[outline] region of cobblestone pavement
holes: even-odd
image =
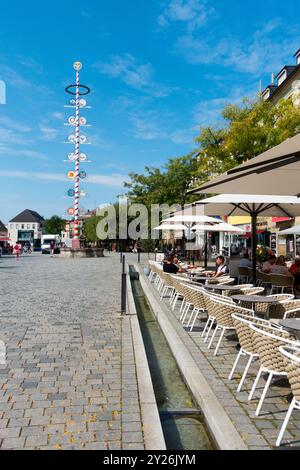
[[[144,447],[131,333],[129,319],[121,320],[119,311],[120,287],[120,265],[118,256],[110,256],[100,259],[64,259],[57,257],[51,258],[47,255],[32,254],[17,261],[11,258],[2,258],[0,265],[0,340],[4,340],[7,348],[7,364],[0,366],[0,449],[143,449]]]
[[[217,356],[213,357],[214,347],[217,343],[217,338],[212,348],[208,349],[201,336],[206,319],[204,314],[197,323],[192,334],[185,328],[178,329],[180,335],[211,387],[249,449],[256,450],[266,450],[275,448],[275,443],[291,400],[291,390],[287,380],[274,379],[265,400],[259,417],[255,417],[255,411],[265,383],[265,378],[260,379],[253,401],[248,402],[248,397],[259,368],[258,360],[252,365],[241,392],[237,394],[237,388],[246,364],[246,359],[240,359],[240,363],[236,370],[233,380],[228,379],[231,370],[238,352],[236,347],[238,342],[235,334],[229,333],[224,337]],[[300,411],[294,410],[282,442],[282,447],[300,447]],[[170,311],[168,300],[164,299],[165,303],[168,307],[170,318],[180,318],[179,305],[175,312]]]

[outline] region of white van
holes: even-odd
[[[55,244],[54,253],[58,253],[60,252],[59,245],[60,241],[60,237],[59,235],[55,235],[45,234],[47,235],[42,235],[41,244],[42,255],[43,254],[50,254],[50,244],[53,240]]]

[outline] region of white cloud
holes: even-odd
[[[149,141],[152,140],[163,139],[167,138],[167,134],[162,128],[155,120],[152,116],[152,119],[151,119],[136,115],[132,114],[129,119],[133,126],[133,133],[135,138]]]
[[[43,67],[31,57],[27,57],[19,56],[19,62],[22,66],[30,69],[35,71],[39,75],[43,73]]]
[[[189,32],[191,32],[203,26],[214,11],[214,8],[208,6],[206,0],[171,0],[168,5],[165,9],[163,13],[158,17],[158,23],[161,28],[165,28],[173,22],[180,22],[184,24]]]
[[[192,128],[184,129],[180,129],[171,133],[170,136],[170,140],[174,143],[180,145],[190,145],[192,144],[194,139],[197,134],[196,130],[193,126]]]
[[[185,57],[188,62],[194,64],[214,64],[229,68],[235,71],[257,75],[265,74],[266,66],[269,72],[279,70],[282,66],[286,57],[290,56],[292,51],[299,47],[299,39],[298,35],[291,39],[291,34],[284,34],[285,29],[282,25],[280,34],[274,40],[274,31],[281,26],[281,20],[277,18],[263,24],[251,35],[243,38],[243,41],[233,35],[218,39],[211,35],[200,35],[190,32],[179,37],[175,44],[175,50]]]
[[[0,127],[0,140],[2,145],[5,144],[5,145],[10,144],[22,144],[31,142],[31,140],[27,139],[24,138],[24,136],[10,129],[5,129],[7,128]]]
[[[163,97],[167,96],[171,93],[172,89],[165,85],[155,82],[154,77],[154,71],[153,67],[150,63],[140,64],[135,57],[130,54],[123,55],[125,56],[115,55],[113,56],[110,62],[97,62],[94,67],[102,74],[115,78],[119,78],[127,85],[134,89],[138,90],[156,97]]]
[[[26,96],[27,93],[34,93],[35,99],[38,94],[49,95],[52,91],[44,85],[40,85],[39,83],[35,83],[26,79],[9,66],[3,65],[0,64],[0,73],[1,79],[5,81],[7,87],[12,87],[16,88],[22,92]]]
[[[40,138],[41,140],[52,141],[56,139],[59,133],[58,129],[47,127],[40,125],[40,130],[42,134],[42,135]]]
[[[27,125],[19,122],[6,116],[0,116],[0,125],[2,125],[8,128],[19,131],[20,132],[30,132],[31,130],[31,128]]]
[[[59,120],[63,120],[64,118],[64,114],[61,112],[54,112],[50,115],[54,118]]]
[[[66,182],[66,177],[62,174],[47,173],[19,171],[9,170],[0,170],[0,177],[8,177],[39,181],[49,181]],[[129,177],[126,175],[117,174],[107,175],[100,174],[96,174],[91,176],[86,180],[85,179],[85,184],[93,184],[100,185],[113,188],[123,188],[123,182]]]
[[[8,155],[27,158],[37,160],[48,160],[48,157],[44,154],[40,152],[36,151],[28,150],[14,150],[10,148],[2,149],[0,146],[0,154]]]

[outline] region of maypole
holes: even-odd
[[[74,216],[74,236],[72,242],[72,248],[76,250],[80,248],[79,217],[80,213],[79,204],[79,198],[84,197],[85,193],[84,191],[80,191],[80,179],[84,179],[87,176],[85,171],[80,171],[80,162],[86,162],[86,155],[80,152],[80,144],[87,144],[87,139],[85,135],[81,134],[80,129],[83,126],[87,126],[87,122],[86,118],[80,116],[80,110],[87,107],[86,99],[81,99],[81,96],[89,94],[91,90],[86,86],[80,84],[80,80],[79,73],[82,68],[82,64],[79,62],[75,62],[73,66],[76,72],[76,83],[67,87],[66,92],[75,96],[75,100],[71,98],[70,103],[67,107],[71,107],[75,108],[75,116],[70,116],[66,125],[75,126],[75,135],[71,134],[68,139],[68,143],[75,144],[75,153],[70,153],[68,161],[75,161],[75,171],[71,171],[67,174],[70,179],[74,179],[74,190],[70,189],[68,192],[68,197],[74,197],[74,207],[68,209],[67,213],[71,216]]]

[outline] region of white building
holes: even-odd
[[[40,248],[41,244],[42,226],[43,228],[44,218],[34,211],[26,209],[9,222],[8,227],[8,231],[11,245],[13,245],[18,242],[24,245],[27,241],[36,249]]]

